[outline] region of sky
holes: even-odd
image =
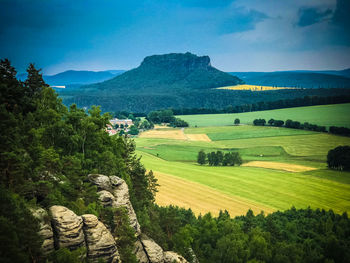
[[[122,69],[126,70],[137,67],[147,55],[190,52],[199,55],[209,55],[212,65],[223,71],[257,71],[346,69],[350,66],[350,0],[177,0],[147,0],[143,1],[123,0],[0,0],[0,58],[8,58],[19,72],[23,72],[29,63],[34,63],[38,67],[43,69],[44,74],[55,74],[69,69],[80,70],[99,70]]]

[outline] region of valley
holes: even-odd
[[[350,144],[350,138],[311,131],[291,129],[281,127],[253,126],[249,124],[258,115],[264,118],[289,116],[294,119],[301,118],[300,108],[289,109],[237,114],[223,114],[224,118],[219,115],[210,115],[180,116],[189,122],[191,128],[179,129],[159,127],[154,130],[146,132],[136,139],[137,152],[146,168],[153,171],[160,184],[159,191],[156,195],[156,202],[161,205],[176,205],[181,207],[190,208],[198,215],[210,212],[217,216],[220,209],[229,211],[232,216],[243,215],[249,208],[256,212],[270,213],[277,210],[286,210],[293,206],[297,208],[315,208],[332,209],[338,213],[350,210],[350,173],[331,170],[327,168],[326,157],[329,150],[337,146]],[[206,153],[219,150],[223,152],[236,151],[240,153],[244,162],[241,166],[228,167],[200,165],[196,162],[198,152],[203,149]],[[340,112],[349,108],[349,104],[329,105],[303,108],[304,119],[308,117],[309,122],[319,122],[330,125],[345,123],[348,117],[341,114],[333,115],[339,117],[327,119],[326,111]],[[232,125],[234,118],[240,118],[242,124],[237,126]],[[202,140],[204,135],[210,140]],[[205,126],[213,123],[218,126]],[[320,113],[315,115],[316,109]]]

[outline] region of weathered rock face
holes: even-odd
[[[99,193],[99,198],[102,204],[106,206],[111,206],[116,208],[122,206],[126,208],[128,212],[128,216],[129,218],[130,224],[134,229],[137,236],[141,234],[140,226],[137,220],[135,212],[130,201],[129,194],[129,190],[127,185],[124,180],[116,176],[111,176],[109,177],[104,175],[96,174],[90,174],[88,177],[91,182],[97,186],[99,190],[98,195]]]
[[[90,261],[94,262],[98,262],[101,258],[107,262],[120,262],[119,254],[116,245],[116,243],[112,235],[108,230],[104,224],[99,221],[95,215],[88,214],[86,215],[82,215],[83,223],[84,223],[83,228],[85,236],[86,243],[87,249],[87,257]]]
[[[140,240],[137,240],[135,243],[135,249],[134,254],[135,254],[137,259],[139,263],[148,263],[150,262],[146,253],[144,249],[143,245]]]
[[[167,263],[175,263],[173,262],[180,263],[188,263],[188,261],[184,258],[176,253],[172,251],[168,251],[164,252],[164,262]]]
[[[150,262],[155,263],[163,263],[164,261],[163,249],[152,239],[147,236],[143,234],[141,236],[141,242],[148,257]]]
[[[66,248],[74,250],[80,247],[86,247],[87,253],[87,259],[91,262],[97,262],[101,259],[109,263],[119,263],[121,262],[114,237],[105,225],[94,215],[89,214],[80,216],[77,216],[74,212],[63,206],[53,206],[49,209],[52,217],[51,222],[47,212],[43,209],[38,209],[32,212],[41,222],[41,228],[39,234],[43,237],[44,241],[42,247],[43,252],[47,254],[59,248]],[[138,239],[135,244],[135,254],[139,263],[171,263],[175,262],[182,263],[188,263],[185,259],[174,252],[164,252],[162,248],[153,240],[147,236],[141,233],[139,224],[137,220],[136,215],[129,198],[129,192],[128,187],[125,181],[115,176],[108,177],[103,175],[89,175],[90,181],[99,187],[99,199],[104,206],[119,207],[126,207],[131,225],[135,230]]]
[[[53,251],[54,249],[54,236],[50,220],[48,214],[45,209],[39,208],[31,212],[35,215],[33,216],[40,220],[40,228],[39,235],[43,238],[42,249],[43,254],[46,255]]]
[[[52,224],[54,229],[55,237],[55,248],[68,248],[72,250],[80,247],[85,246],[85,242],[84,235],[82,227],[83,227],[83,221],[81,217],[76,215],[74,212],[65,207],[61,206],[51,206],[50,210],[52,217]]]

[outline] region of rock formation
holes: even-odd
[[[174,252],[170,251],[166,251],[165,253],[164,251],[164,262],[167,263],[171,263],[175,262],[180,263],[187,263],[187,260],[181,256]]]
[[[147,255],[150,262],[155,263],[163,263],[164,261],[164,254],[163,250],[155,241],[144,234],[143,233],[140,237],[141,242]]]
[[[84,246],[85,246],[85,242],[83,230],[83,221],[81,217],[76,215],[74,212],[65,207],[61,206],[53,206],[49,209],[52,216],[52,223],[55,236],[55,246],[58,250],[58,248],[68,248],[71,250]]]
[[[94,174],[90,174],[88,177],[90,181],[98,187],[99,192],[98,192],[101,203],[105,206],[111,206],[117,208],[122,206],[126,208],[128,212],[128,216],[129,218],[130,224],[134,229],[137,236],[141,234],[140,226],[137,219],[136,214],[134,210],[130,201],[129,194],[129,190],[127,185],[124,180],[116,176],[111,176],[109,177],[104,175]]]
[[[34,218],[35,217],[39,220],[40,224],[40,229],[39,234],[43,239],[42,247],[41,248],[43,252],[44,255],[46,255],[50,253],[50,252],[54,250],[54,238],[53,231],[51,225],[51,224],[47,211],[41,208],[39,208],[31,212],[34,214]]]
[[[120,260],[115,241],[112,235],[103,223],[100,222],[95,215],[88,214],[86,215],[82,215],[84,225],[83,228],[85,236],[86,243],[87,249],[87,256],[90,261],[97,262],[100,258],[108,262],[120,262]]]
[[[101,259],[109,263],[121,263],[114,237],[108,229],[95,215],[89,214],[78,216],[72,211],[63,206],[54,205],[49,209],[51,216],[51,223],[48,213],[42,208],[32,211],[34,216],[40,220],[40,234],[44,240],[42,247],[44,254],[51,253],[54,249],[65,248],[72,250],[85,246],[87,253],[87,259],[92,262],[97,262]],[[89,180],[98,187],[99,200],[104,206],[119,207],[126,207],[131,225],[135,230],[137,238],[135,245],[135,254],[139,263],[171,263],[175,262],[188,263],[183,257],[171,251],[164,251],[156,242],[146,235],[141,233],[140,227],[136,215],[129,198],[129,192],[128,187],[124,180],[115,176],[108,177],[104,175],[93,174],[88,176]]]

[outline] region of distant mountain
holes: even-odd
[[[87,90],[108,91],[109,93],[118,92],[128,92],[129,95],[134,93],[159,94],[167,94],[172,93],[187,92],[191,90],[199,90],[216,88],[218,87],[243,83],[240,79],[227,73],[221,71],[211,66],[209,56],[204,56],[200,57],[190,53],[181,54],[177,53],[149,56],[144,59],[140,66],[124,73],[112,79],[103,82],[82,87]]]
[[[350,74],[350,70],[349,70],[335,71],[288,71],[266,72],[231,72],[229,73],[240,78],[248,84],[258,85],[277,86],[293,87],[310,88],[350,88],[350,77],[347,77],[347,74]]]
[[[49,85],[66,86],[75,85],[73,86],[88,84],[105,81],[112,78],[125,72],[124,70],[118,70],[96,71],[83,71],[69,70],[53,75],[44,75],[43,78]],[[24,73],[17,76],[20,80],[25,80],[28,74]]]
[[[248,82],[255,78],[258,84],[262,85],[262,80],[267,79],[268,73],[235,73],[231,75],[212,67],[208,56],[197,56],[191,53],[179,54],[174,53],[162,55],[147,56],[138,67],[106,81],[82,86],[77,89],[61,89],[57,90],[66,105],[74,103],[81,107],[89,107],[93,105],[101,105],[102,110],[113,112],[120,110],[125,110],[135,112],[148,112],[152,110],[171,108],[210,108],[221,109],[229,106],[246,105],[263,101],[273,101],[308,96],[324,96],[348,94],[349,89],[306,89],[271,91],[258,92],[248,91],[219,90],[214,88],[225,86],[240,84],[244,81]],[[289,73],[287,74],[275,74],[270,82],[280,80],[281,85],[291,84],[293,80],[298,80],[298,73]],[[339,81],[340,76],[321,74],[302,75],[306,84],[309,76],[314,80],[326,75],[327,79],[335,78]]]

